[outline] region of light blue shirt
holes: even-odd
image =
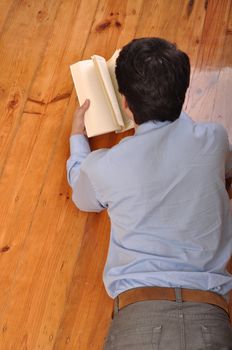
[[[110,149],[101,149],[91,152],[87,138],[81,134],[70,137],[71,155],[67,163],[68,181],[73,190],[73,201],[80,210],[99,212],[106,207],[111,221],[111,231],[109,249],[103,275],[106,290],[113,299],[123,291],[141,286],[153,286],[178,287],[213,291],[225,295],[232,287],[232,276],[225,269],[232,252],[232,219],[228,194],[225,189],[225,176],[232,176],[232,162],[227,133],[219,123],[197,123],[182,112],[180,118],[174,122],[155,123],[150,121],[140,125],[133,136],[125,137],[121,142]]]

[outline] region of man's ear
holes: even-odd
[[[129,118],[130,119],[134,120],[133,114],[130,109],[127,102],[126,98],[123,94],[122,97],[122,104],[123,110],[124,110],[126,114]]]

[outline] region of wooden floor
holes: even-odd
[[[92,214],[78,212],[71,200],[71,193],[66,180],[66,161],[69,156],[69,136],[73,111],[77,102],[69,70],[69,65],[83,58],[88,58],[93,54],[102,54],[108,59],[115,50],[135,37],[158,36],[174,42],[191,56],[192,79],[185,108],[195,120],[215,120],[225,125],[232,141],[232,106],[231,102],[232,80],[232,0],[81,0],[0,0],[0,6],[0,209],[0,350],[29,350],[63,350],[100,350],[109,326],[113,302],[106,294],[102,281],[102,273],[107,251],[110,225],[106,213]],[[109,147],[118,142],[121,136],[110,134],[91,140],[92,148]]]

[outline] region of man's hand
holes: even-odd
[[[85,130],[84,119],[85,113],[88,109],[90,105],[90,100],[87,99],[82,106],[78,107],[74,113],[73,118],[72,126],[71,135],[82,134],[86,134]]]

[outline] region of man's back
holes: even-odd
[[[111,237],[108,256],[104,272],[104,282],[109,295],[114,297],[125,290],[141,286],[177,286],[194,289],[211,290],[224,295],[232,288],[232,277],[224,270],[231,255],[232,247],[232,224],[228,197],[224,185],[226,157],[228,142],[226,133],[220,125],[211,123],[203,124],[195,123],[183,113],[175,122],[155,123],[151,121],[139,126],[135,135],[124,139],[112,149],[92,152],[82,164],[81,170],[89,179],[101,204],[107,208],[111,221]]]

